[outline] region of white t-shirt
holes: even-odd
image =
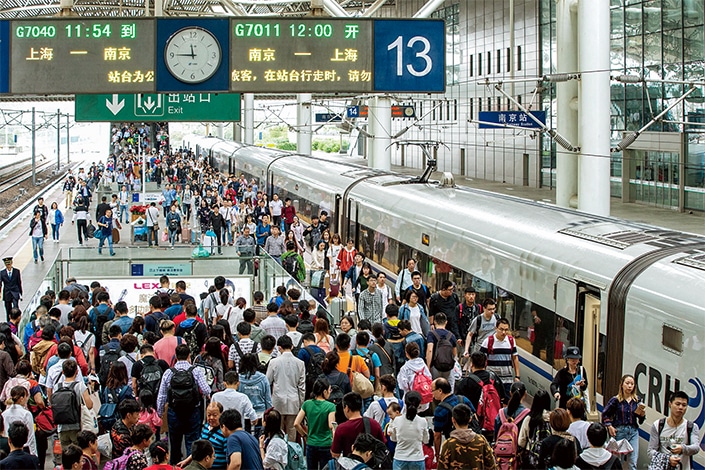
[[[418,415],[410,422],[405,415],[400,415],[395,418],[390,425],[390,438],[397,443],[394,458],[396,460],[419,462],[424,461],[423,442],[428,442],[428,421],[424,418]]]
[[[667,420],[665,421],[663,429],[659,437],[660,441],[660,451],[667,454],[671,455],[670,450],[670,445],[681,445],[685,446],[687,441],[687,420],[683,419],[679,425],[675,428],[669,425]],[[691,469],[689,456],[681,456],[682,470],[689,470]]]
[[[409,307],[410,315],[409,319],[411,324],[411,330],[419,334],[424,335],[421,327],[420,318],[421,314],[420,309],[418,304],[414,307]]]
[[[377,396],[374,396],[373,400],[365,412],[364,416],[377,421],[381,425],[384,423],[385,413],[379,403],[381,397]],[[384,400],[387,404],[387,409],[391,403],[398,403],[401,407],[403,413],[404,405],[403,401],[398,399],[395,397],[385,397]]]
[[[272,216],[281,216],[283,204],[281,200],[280,200],[275,201],[273,200],[269,202],[269,206]]]
[[[81,348],[87,361],[89,357],[89,351],[95,347],[95,335],[89,331],[82,332],[81,330],[77,330],[74,334],[74,343]]]

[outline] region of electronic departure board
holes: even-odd
[[[372,38],[373,24],[370,20],[319,18],[315,19],[278,19],[234,18],[231,22],[231,73],[230,82],[232,91],[239,92],[368,92],[373,90]]]
[[[11,47],[10,88],[12,93],[44,94],[55,93],[108,93],[155,92],[155,22],[151,19],[118,19],[93,18],[43,19],[34,20],[17,20],[11,22],[10,39]]]

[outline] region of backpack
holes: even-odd
[[[200,396],[197,383],[193,375],[193,371],[197,366],[192,366],[185,370],[179,370],[171,367],[172,376],[168,394],[169,396],[169,407],[178,413],[187,414],[191,413],[195,407],[199,404]]]
[[[387,447],[383,442],[373,436],[374,445],[374,449],[372,453],[372,457],[368,463],[371,468],[386,469],[392,468],[392,457]],[[370,421],[370,418],[364,416],[363,419],[364,432],[372,437]]]
[[[436,339],[433,349],[432,364],[439,372],[447,372],[452,370],[455,364],[455,360],[453,352],[454,345],[450,341],[450,331],[442,337],[434,330],[430,331]]]
[[[196,335],[195,331],[199,324],[199,322],[194,320],[194,324],[188,329],[182,328],[181,335],[186,345],[188,345],[192,359],[193,358],[197,357],[200,352],[200,347]]]
[[[37,344],[42,340],[41,335],[41,329],[38,324],[36,319],[33,323],[34,332],[30,337],[28,340],[28,350],[31,350]]]
[[[453,428],[451,416],[452,416],[453,406],[446,402],[444,400],[438,404],[438,407],[442,407],[448,411],[448,418],[445,423],[442,431],[444,436],[448,438]],[[476,414],[473,414],[471,421],[468,428],[479,434],[481,434],[482,430]],[[465,398],[461,395],[455,395],[458,399],[458,404],[465,404]]]
[[[306,459],[302,448],[300,444],[293,442],[288,441],[288,439],[284,439],[287,445],[287,463],[283,470],[307,470]]]
[[[111,364],[117,361],[120,357],[124,355],[123,351],[118,347],[117,349],[113,348],[107,349],[103,355],[100,359],[99,381],[102,386],[105,386],[106,384]]]
[[[474,345],[477,341],[481,327],[482,322],[482,318],[478,318],[476,325],[476,326],[472,340],[472,342]],[[494,318],[495,316],[495,321],[498,321],[500,318],[499,314],[494,313]],[[481,313],[478,317],[482,315]]]
[[[94,333],[96,337],[96,347],[102,346],[102,334],[104,327],[105,323],[109,322],[109,317],[113,309],[109,307],[102,313],[95,307],[94,307],[96,314],[96,330]]]
[[[515,419],[509,418],[505,415],[505,409],[501,409],[499,415],[501,423],[494,446],[494,452],[497,464],[499,470],[516,470],[518,465],[517,450],[518,452],[518,429],[515,422],[521,420],[530,413],[529,409],[523,410]]]
[[[344,394],[341,387],[339,383],[330,382],[331,391],[327,400],[337,406],[341,404]],[[319,377],[324,378],[328,378],[323,374]]]
[[[693,431],[694,424],[691,420],[686,420],[686,432],[685,445],[691,445],[691,435]],[[658,420],[657,430],[658,432],[658,436],[660,436],[665,426],[666,420],[668,418],[662,418]],[[688,458],[690,459],[691,468],[693,468],[692,455]]]
[[[214,368],[210,365],[199,355],[195,358],[194,364],[197,368],[201,369],[204,375],[207,384],[211,389],[212,393],[213,392],[221,391],[219,389],[219,384],[217,384],[217,375]]]
[[[339,463],[337,459],[331,459],[328,464],[327,470],[363,470],[371,468],[364,463],[360,463],[350,469],[344,467]]]
[[[129,390],[129,386],[126,385],[121,388],[119,392],[105,388],[101,397],[102,402],[98,412],[98,422],[101,430],[108,432],[110,431],[117,420],[119,416],[117,408],[119,404],[124,398],[125,393]]]
[[[432,384],[432,380],[424,374],[423,369],[415,372],[415,374],[412,386],[412,390],[419,392],[421,396],[421,404],[431,403],[433,399]]]
[[[282,265],[286,272],[290,274],[294,279],[297,279],[297,274],[299,266],[298,261],[296,254],[292,254],[282,260]]]
[[[374,365],[372,359],[372,353],[368,348],[368,353],[364,355],[359,354],[359,353],[356,348],[354,351],[351,351],[351,355],[355,355],[361,357],[364,361],[369,371],[371,376],[373,376],[374,370]]]
[[[388,374],[395,375],[396,371],[395,364],[395,357],[393,353],[390,355],[386,349],[380,345],[374,342],[369,348],[369,350],[376,353],[380,359],[381,364],[380,369],[380,376]]]
[[[149,390],[157,397],[163,374],[163,372],[157,361],[154,357],[151,357],[151,361],[146,362],[147,357],[141,360],[143,367],[140,375],[137,380],[138,395],[142,390]]]
[[[492,354],[493,354],[493,349],[495,338],[494,334],[493,334],[488,337],[488,343],[487,348],[488,352],[487,354],[488,356]],[[513,336],[509,335],[507,337],[508,341],[510,344],[510,348],[513,349],[515,348],[515,342]]]
[[[310,359],[306,365],[305,370],[307,391],[308,390],[312,389],[314,382],[315,384],[316,379],[323,375],[322,368],[322,364],[325,359],[325,354],[322,350],[319,352],[314,352],[310,346],[303,348],[308,352]]]
[[[542,419],[540,424],[531,433],[527,442],[525,455],[526,461],[532,468],[541,468],[550,462],[541,463],[539,459],[541,451],[541,441],[552,434],[551,428],[549,423]]]
[[[169,219],[168,228],[173,231],[179,230],[178,229],[180,225],[179,221],[177,217],[172,217]]]
[[[139,451],[131,448],[127,448],[122,456],[119,457],[106,462],[103,470],[127,470],[127,467],[130,457]]]
[[[53,420],[55,424],[69,425],[72,424],[80,424],[81,420],[81,414],[79,401],[75,391],[75,387],[78,382],[72,382],[68,387],[61,383],[52,395],[51,402],[53,413]]]
[[[300,339],[297,344],[293,347],[292,352],[292,354],[296,357],[298,357],[298,354],[301,349],[301,347],[303,343],[303,334],[302,334]]]
[[[495,420],[502,407],[501,400],[495,386],[495,379],[490,374],[490,379],[488,383],[483,383],[478,377],[473,374],[469,375],[481,386],[481,393],[478,405],[477,413],[481,420],[482,428],[488,431],[494,430]]]

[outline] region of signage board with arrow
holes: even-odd
[[[215,122],[240,120],[240,109],[241,95],[225,93],[173,93],[169,94],[113,94],[91,95],[76,95],[75,104],[76,121],[83,122],[113,122],[118,121],[127,122],[176,121],[189,122],[200,121]]]

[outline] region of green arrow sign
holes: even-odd
[[[75,120],[81,122],[107,122],[122,121],[126,122],[137,121],[143,122],[156,121],[181,121],[185,122],[204,121],[212,122],[227,121],[240,121],[241,94],[213,93],[173,93],[171,94],[117,94],[75,95]]]

